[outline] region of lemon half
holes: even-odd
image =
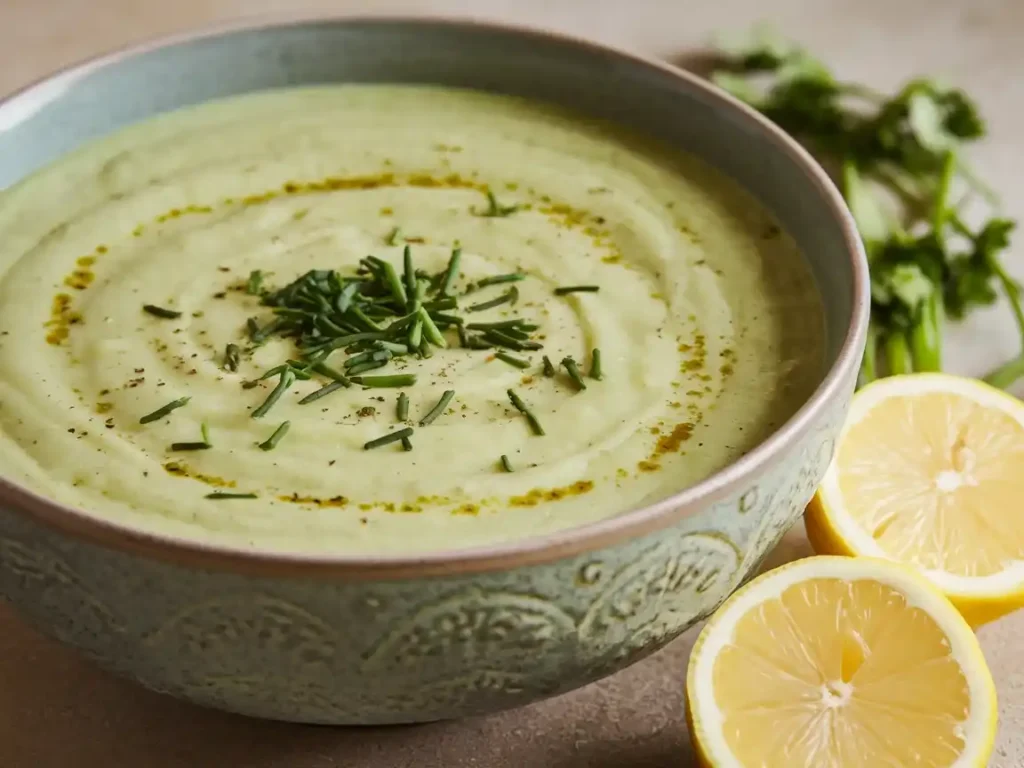
[[[914,566],[937,585],[975,626],[1024,605],[1024,403],[979,381],[942,374],[918,374],[881,379],[856,394],[834,458],[805,516],[808,535],[816,552],[886,558]]]
[[[703,765],[718,768],[871,768],[906,766],[921,768],[983,768],[992,750],[997,721],[996,690],[974,633],[955,607],[933,585],[911,568],[879,559],[819,556],[797,561],[756,578],[730,598],[704,628],[695,645],[688,668],[687,696],[690,733]]]

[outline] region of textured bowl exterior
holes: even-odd
[[[807,251],[826,302],[831,372],[828,391],[751,468],[716,486],[713,494],[666,501],[634,527],[558,550],[532,547],[530,556],[509,555],[492,566],[464,568],[457,557],[419,572],[412,561],[394,572],[354,572],[340,559],[336,568],[265,568],[253,554],[251,568],[175,555],[189,545],[174,541],[145,548],[117,545],[117,537],[78,535],[92,524],[50,502],[34,501],[5,481],[0,488],[0,592],[42,630],[111,670],[149,687],[196,703],[252,716],[313,723],[367,724],[427,721],[486,713],[557,694],[605,676],[652,652],[713,611],[755,568],[802,511],[829,463],[852,391],[863,337],[865,286],[851,224],[806,160],[778,148],[779,138],[730,101],[668,70],[609,50],[536,33],[459,23],[337,20],[235,29],[143,49],[57,76],[0,108],[0,186],[10,183],[89,137],[166,109],[216,96],[281,85],[330,81],[383,80],[464,85],[548,98],[639,127],[670,124],[666,139],[700,154],[742,182],[770,206]]]

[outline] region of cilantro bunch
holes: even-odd
[[[1024,319],[1019,286],[1001,266],[999,255],[1007,248],[1015,222],[995,215],[996,196],[971,170],[962,152],[965,145],[982,137],[986,128],[974,104],[963,92],[928,79],[914,79],[889,98],[862,86],[839,82],[825,66],[802,49],[761,30],[746,40],[722,46],[712,81],[753,106],[809,148],[838,180],[863,238],[870,265],[872,303],[868,342],[861,370],[861,385],[882,375],[941,370],[942,331],[946,316],[958,320],[976,307],[992,304],[1001,292],[1008,300],[1022,338],[1022,352],[984,378],[1002,389],[1024,376]]]

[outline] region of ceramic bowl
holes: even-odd
[[[670,67],[583,41],[522,29],[437,19],[315,19],[262,21],[199,32],[113,54],[58,73],[0,103],[0,189],[89,139],[169,109],[259,89],[330,82],[434,83],[509,93],[560,104],[647,134],[701,157],[741,183],[770,208],[806,251],[826,308],[828,371],[812,398],[768,440],[734,464],[698,485],[648,507],[565,532],[481,549],[402,558],[303,557],[249,553],[128,530],[43,499],[7,481],[0,481],[0,590],[34,625],[109,669],[172,696],[245,715],[313,723],[360,724],[426,721],[491,712],[566,691],[616,671],[660,647],[715,609],[754,569],[801,512],[828,464],[855,382],[868,317],[867,267],[853,223],[832,183],[804,151],[758,115],[700,80]]]

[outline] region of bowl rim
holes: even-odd
[[[0,505],[51,529],[102,547],[185,566],[262,576],[307,577],[317,575],[346,580],[394,579],[501,571],[557,561],[604,548],[665,529],[703,507],[741,491],[813,428],[833,399],[845,397],[843,389],[859,368],[861,347],[866,334],[870,307],[867,259],[854,220],[834,182],[802,146],[757,111],[697,75],[651,57],[600,42],[538,26],[429,13],[425,14],[298,12],[260,14],[208,24],[131,43],[60,68],[0,97],[0,112],[21,106],[30,114],[38,104],[45,103],[56,84],[71,84],[90,73],[120,65],[135,56],[185,43],[242,32],[316,24],[430,25],[473,32],[512,33],[525,39],[558,44],[566,49],[596,52],[661,75],[669,75],[758,130],[800,168],[839,224],[854,274],[852,316],[837,357],[811,396],[783,425],[744,456],[696,484],[649,505],[569,529],[484,546],[400,555],[339,555],[253,549],[146,531],[116,523],[42,496],[0,475]]]

